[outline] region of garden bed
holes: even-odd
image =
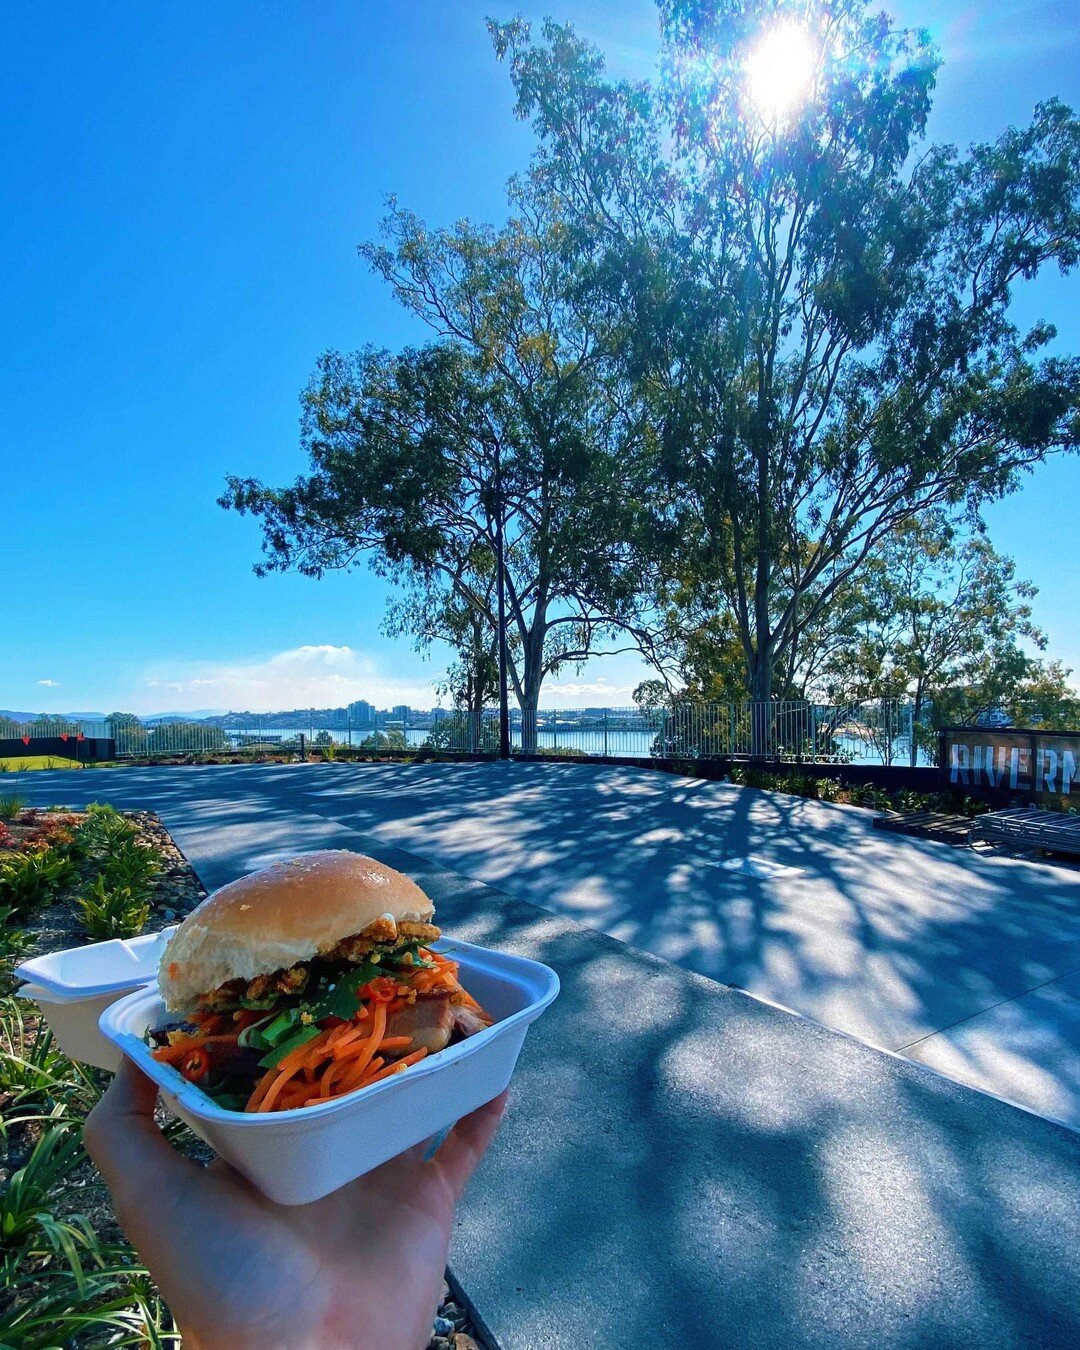
[[[21,1347],[178,1346],[182,1341],[148,1274],[116,1223],[107,1190],[81,1148],[82,1122],[108,1083],[110,1075],[69,1061],[56,1047],[34,1004],[14,996],[13,965],[23,958],[113,936],[128,937],[180,920],[205,895],[200,880],[155,814],[94,805],[83,811],[25,809],[9,794],[0,803],[0,985],[0,1321],[0,1345]],[[477,1343],[461,1295],[445,1286],[430,1345],[436,1350],[473,1350]],[[211,1156],[205,1146],[178,1122],[159,1117],[175,1145],[203,1162]]]

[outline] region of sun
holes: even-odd
[[[806,28],[793,21],[786,21],[771,30],[762,37],[746,62],[747,87],[751,103],[759,114],[769,123],[783,121],[807,95],[812,81],[817,55],[815,46]]]

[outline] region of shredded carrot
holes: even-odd
[[[428,1052],[426,1047],[414,1052],[391,1064],[365,1079],[363,1086],[369,1086],[395,1074],[403,1071],[426,1056]]]
[[[263,1076],[257,1084],[245,1108],[247,1112],[255,1111],[265,1096],[267,1091],[277,1077],[277,1068],[270,1068]]]
[[[342,1076],[337,1082],[335,1095],[343,1095],[353,1091],[365,1085],[367,1077],[371,1072],[382,1068],[385,1064],[385,1060],[378,1056],[365,1063],[361,1063],[355,1066],[350,1066],[349,1071]]]
[[[380,1052],[385,1051],[390,1051],[398,1049],[407,1049],[412,1043],[412,1037],[409,1036],[385,1037],[378,1048]]]
[[[290,1080],[291,1074],[279,1071],[278,1075],[259,1105],[254,1108],[256,1112],[266,1112],[270,1111]]]

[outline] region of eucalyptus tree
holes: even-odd
[[[433,342],[395,354],[369,349],[353,355],[325,354],[303,397],[302,440],[310,470],[290,486],[272,489],[254,478],[230,477],[221,505],[261,518],[264,554],[256,573],[295,569],[313,576],[366,561],[407,589],[411,613],[435,617],[448,599],[479,617],[493,636],[500,626],[495,599],[501,572],[510,636],[507,646],[510,684],[523,713],[535,713],[544,679],[603,650],[634,615],[642,576],[635,552],[635,471],[649,426],[634,389],[600,344],[588,305],[575,293],[574,261],[564,228],[540,195],[520,193],[514,218],[500,231],[464,223],[430,231],[418,218],[392,204],[381,245],[363,245],[361,253],[407,308],[434,330]],[[534,718],[524,717],[526,744],[536,735]]]
[[[1029,583],[1016,578],[1013,560],[998,554],[982,532],[964,536],[945,512],[933,511],[917,521],[906,522],[885,540],[861,575],[860,619],[844,648],[834,651],[822,674],[830,696],[850,699],[911,698],[914,732],[910,746],[910,763],[914,764],[928,706],[936,711],[949,704],[948,690],[982,690],[988,697],[1002,697],[1027,676],[1032,663],[1020,643],[1043,649],[1047,639],[1034,624],[1030,602],[1037,590]]]
[[[610,78],[599,51],[551,21],[535,39],[524,21],[490,25],[497,53],[510,63],[520,117],[531,118],[537,135],[533,180],[556,199],[626,363],[656,412],[660,450],[652,533],[667,584],[697,623],[710,614],[735,626],[750,697],[768,701],[799,643],[887,536],[930,508],[976,507],[1013,489],[1022,474],[1054,451],[1075,450],[1080,438],[1080,362],[1048,351],[1055,330],[1045,322],[1021,330],[1010,307],[1015,287],[1051,266],[1067,273],[1077,264],[1080,235],[1080,128],[1069,109],[1053,99],[1038,106],[1030,123],[966,150],[926,142],[938,57],[925,32],[899,29],[859,0],[745,5],[741,0],[660,0],[662,60],[655,83]]]

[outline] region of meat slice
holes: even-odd
[[[391,1015],[387,1021],[386,1037],[410,1036],[413,1050],[424,1048],[430,1053],[435,1053],[447,1046],[455,1024],[455,1009],[451,1007],[448,995],[417,998],[416,1002]]]
[[[452,1009],[454,1028],[463,1039],[483,1030],[492,1024],[491,1019],[481,1012],[469,1006],[453,1005]]]

